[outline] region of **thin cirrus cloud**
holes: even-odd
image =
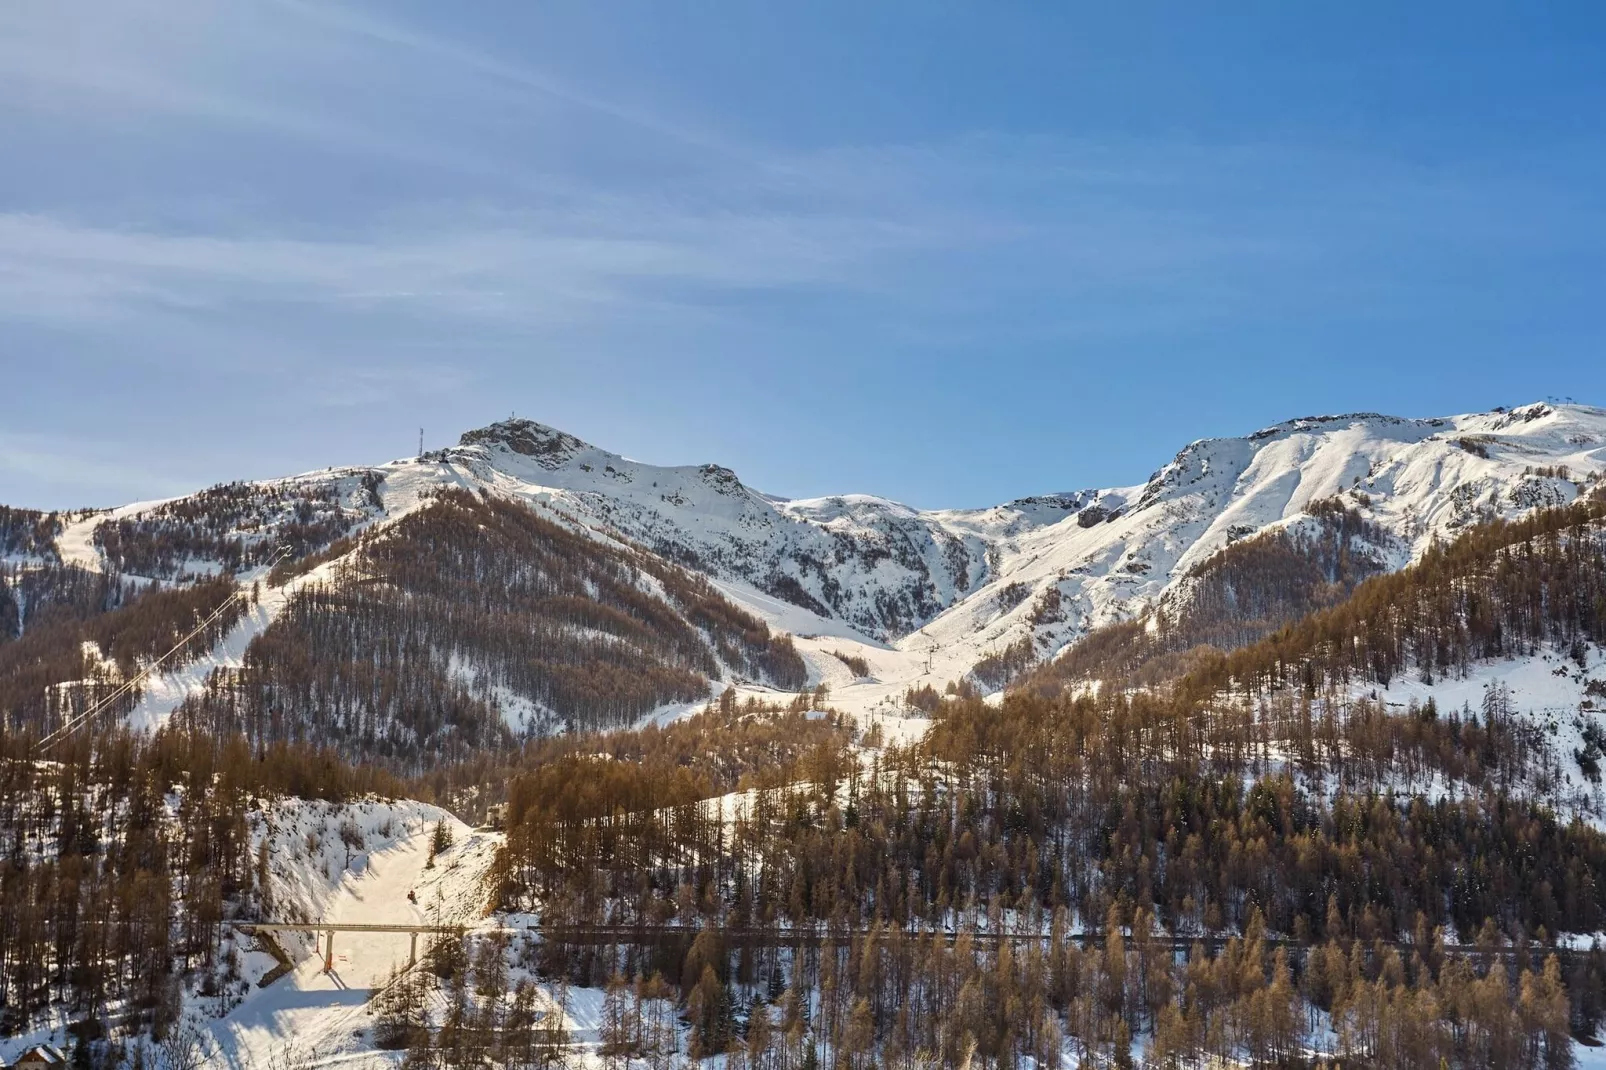
[[[539,322],[593,315],[641,302],[640,288],[665,281],[690,287],[749,289],[809,285],[837,276],[836,267],[921,241],[913,229],[866,222],[735,215],[693,217],[629,213],[617,205],[605,218],[546,217],[538,213],[503,214],[497,225],[455,226],[319,240],[257,235],[180,234],[120,227],[98,227],[37,214],[0,214],[0,311],[9,316],[94,322],[152,310],[215,309],[237,302],[344,306],[355,314],[383,305],[387,314],[409,309],[417,314]]]
[[[534,324],[623,313],[662,315],[676,306],[664,293],[685,294],[685,310],[706,311],[706,294],[828,287],[947,305],[943,264],[928,257],[1002,256],[1038,271],[999,278],[971,292],[971,299],[1006,296],[1012,286],[1046,284],[1075,291],[1225,300],[1235,288],[1262,300],[1288,285],[1278,275],[1409,256],[1425,241],[1456,244],[1496,241],[1516,254],[1582,241],[1596,229],[1545,190],[1447,185],[1440,177],[1351,160],[1298,187],[1318,191],[1324,212],[1311,215],[1278,194],[1296,161],[1265,151],[1225,160],[1171,156],[1173,180],[1150,180],[1146,198],[1087,161],[1077,163],[1066,146],[1000,175],[961,144],[943,152],[898,147],[815,161],[795,159],[785,165],[813,185],[808,195],[771,199],[814,202],[806,211],[765,205],[749,188],[720,208],[718,184],[688,190],[683,202],[647,195],[570,193],[563,209],[407,209],[396,218],[339,234],[284,236],[270,223],[248,220],[227,231],[193,232],[81,222],[54,213],[0,213],[0,311],[11,317],[68,319],[86,325],[143,312],[222,308],[234,303],[329,306],[360,316],[372,311]],[[1023,219],[998,200],[960,203],[945,184],[1053,185],[1054,211]],[[1525,205],[1521,224],[1499,209],[1506,201]],[[1563,233],[1549,224],[1566,214],[1574,225]],[[846,185],[849,173],[865,178],[858,190]]]
[[[172,472],[189,474],[181,444],[223,425],[260,438],[239,444],[253,471],[365,456],[372,428],[386,422],[462,422],[517,402],[653,430],[629,448],[678,455],[685,425],[666,412],[713,403],[734,416],[775,397],[847,423],[882,390],[897,403],[927,393],[950,412],[965,408],[972,368],[1078,389],[1143,354],[1169,361],[1178,388],[1243,337],[1366,338],[1354,324],[1492,315],[1502,304],[1470,297],[1507,290],[1499,271],[1535,278],[1584,279],[1606,232],[1593,189],[1576,181],[1598,165],[1584,142],[1471,168],[1405,159],[1367,144],[1258,134],[1238,139],[963,124],[802,136],[731,99],[663,91],[619,59],[558,64],[532,33],[494,52],[388,5],[130,0],[86,18],[42,0],[0,6],[0,276],[0,325],[13,351],[41,354],[14,415],[19,432],[43,433],[65,417],[114,424],[120,402],[162,407]],[[843,487],[821,462],[746,453],[755,435],[697,445],[777,491],[823,494]],[[22,450],[8,480],[35,498],[84,498],[65,490],[90,474],[61,448]],[[303,421],[292,456],[267,431],[304,405],[341,418]],[[1567,291],[1551,286],[1513,306],[1530,321],[1565,307]],[[918,405],[886,410],[887,431],[919,439]],[[124,465],[117,476],[131,498],[172,485]],[[1064,486],[1094,477],[1050,472],[1032,479]],[[230,417],[186,423],[226,399]],[[86,376],[117,385],[101,394],[80,389]],[[122,447],[132,456],[149,447],[132,431]],[[838,382],[862,386],[844,400],[831,394]],[[1153,467],[1147,455],[1115,480]]]
[[[1212,310],[1252,294],[1257,304],[1325,274],[1356,287],[1342,269],[1395,262],[1422,239],[1464,241],[1489,233],[1517,202],[1542,225],[1495,236],[1520,251],[1548,219],[1545,192],[1503,190],[1498,179],[1458,184],[1384,160],[1277,145],[1101,144],[1060,137],[975,133],[940,142],[765,149],[712,133],[702,124],[636,107],[362,10],[288,2],[239,5],[226,15],[207,5],[127,5],[92,25],[26,2],[3,18],[0,75],[25,88],[23,108],[76,110],[81,120],[119,123],[133,110],[174,124],[211,123],[456,173],[460,192],[446,198],[328,188],[339,223],[247,208],[197,226],[153,190],[143,218],[103,221],[71,204],[0,215],[0,307],[14,316],[96,318],[269,303],[538,324],[602,315],[708,314],[710,293],[822,288],[876,294],[899,306],[946,315],[970,307],[984,312],[1047,283],[1065,291],[1064,320],[1074,323],[1115,295]],[[424,123],[388,92],[417,79],[472,132],[477,114],[508,106],[535,131],[518,148],[470,138],[436,118]],[[626,168],[599,174],[586,150],[620,145],[670,169],[643,181]],[[555,154],[540,149],[542,123],[567,131],[580,117],[589,141]],[[1007,267],[975,279],[976,261]]]

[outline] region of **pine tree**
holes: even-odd
[[[600,1050],[611,1066],[622,1065],[622,1058],[632,1050],[633,1044],[628,1020],[627,987],[622,976],[616,971],[610,978],[606,987],[601,1013],[599,1032]]]
[[[845,1027],[840,1048],[847,1056],[847,1070],[859,1070],[869,1064],[875,1040],[875,1030],[868,999],[861,997],[854,1002]]]
[[[450,849],[453,843],[452,831],[443,818],[436,823],[431,837],[429,853],[426,863],[426,868],[433,868],[436,858],[441,854]]]
[[[746,1040],[750,1066],[755,1070],[770,1070],[773,1041],[773,1027],[769,1007],[755,999],[751,1006],[748,1019]]]

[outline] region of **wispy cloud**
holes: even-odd
[[[1256,332],[1320,339],[1327,325],[1413,313],[1425,295],[1439,298],[1428,316],[1475,316],[1484,306],[1461,296],[1502,292],[1490,268],[1543,279],[1570,257],[1594,267],[1605,231],[1590,145],[1563,146],[1545,159],[1442,169],[1355,144],[1193,139],[1153,124],[1147,137],[1077,136],[1076,126],[973,128],[926,113],[908,138],[897,123],[820,122],[799,133],[754,103],[706,92],[653,92],[670,68],[641,72],[611,56],[563,55],[567,41],[532,14],[517,40],[474,39],[438,6],[302,0],[128,0],[85,13],[50,0],[13,0],[0,8],[0,354],[31,361],[34,404],[9,414],[16,427],[51,428],[91,400],[81,385],[99,370],[152,405],[230,415],[242,435],[283,436],[282,415],[312,408],[308,435],[368,415],[392,441],[394,413],[447,403],[500,410],[510,389],[581,395],[605,391],[609,407],[665,366],[645,395],[680,390],[693,406],[747,385],[759,361],[777,365],[750,393],[766,402],[796,394],[823,410],[855,364],[899,354],[880,374],[895,404],[940,377],[946,359],[963,380],[1024,350],[1052,363],[1104,365],[1142,347],[1180,352],[1212,336],[1218,353]],[[51,441],[11,439],[0,469],[20,479],[87,478],[106,467]],[[129,487],[161,491],[163,474],[113,466]],[[759,62],[728,80],[771,88]],[[111,398],[99,426],[127,417]],[[827,375],[798,372],[813,362],[837,362]]]
[[[328,4],[313,4],[297,0],[276,0],[278,6],[326,29],[392,49],[399,49],[415,54],[425,63],[450,65],[521,91],[532,93],[556,103],[680,141],[696,149],[752,158],[750,148],[709,128],[634,105],[628,105],[591,90],[576,86],[528,64],[510,62],[442,37],[422,33],[376,13]]]
[[[160,4],[137,0],[110,6],[90,19],[35,0],[0,7],[0,79],[11,108],[67,117],[92,129],[108,126],[145,125],[158,118],[199,121],[225,128],[248,128],[346,146],[355,150],[417,155],[405,142],[384,137],[371,125],[350,121],[343,109],[301,107],[254,84],[247,74],[265,62],[284,62],[295,43],[283,30],[252,17],[253,5],[241,4],[232,16],[215,6],[180,0]],[[241,47],[249,35],[257,38],[249,47]]]
[[[0,472],[12,483],[50,487],[50,500],[60,503],[76,499],[84,504],[121,502],[131,487],[138,487],[153,495],[177,495],[194,489],[194,476],[141,464],[130,464],[123,451],[110,444],[90,442],[76,436],[48,436],[0,432]]]
[[[0,315],[85,322],[149,311],[215,310],[235,305],[324,305],[359,314],[428,315],[534,323],[579,319],[663,303],[664,288],[755,290],[826,283],[851,285],[854,272],[876,256],[938,241],[912,227],[873,220],[679,212],[617,201],[581,212],[512,212],[432,223],[415,219],[359,237],[292,239],[265,234],[184,234],[88,224],[41,214],[0,213]]]
[[[609,318],[744,316],[744,296],[820,290],[869,296],[951,324],[968,309],[990,314],[1025,294],[1057,289],[1065,298],[1036,312],[1064,326],[1108,313],[1112,296],[1146,301],[1173,316],[1255,306],[1302,287],[1363,284],[1374,261],[1382,278],[1410,257],[1414,242],[1555,242],[1555,231],[1513,224],[1512,203],[1548,220],[1562,210],[1538,190],[1443,176],[1383,159],[1275,145],[1117,144],[983,132],[926,143],[779,148],[743,143],[704,123],[616,99],[523,61],[516,63],[360,7],[281,0],[216,7],[182,0],[134,0],[93,21],[29,0],[0,11],[0,73],[13,111],[77,109],[81,116],[198,119],[263,135],[312,140],[344,153],[472,173],[463,184],[388,187],[373,161],[328,169],[328,187],[308,186],[309,210],[259,208],[197,223],[180,200],[147,188],[143,210],[119,216],[69,203],[0,211],[0,315],[86,326],[144,316],[161,321],[243,307],[303,308],[352,317],[439,317],[450,321],[537,326]],[[659,167],[673,142],[676,167],[643,175],[629,162],[644,152]],[[504,113],[517,137],[489,136],[486,115]]]

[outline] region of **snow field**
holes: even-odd
[[[270,803],[252,829],[254,843],[269,843],[274,919],[354,924],[479,924],[485,903],[482,882],[500,842],[499,835],[473,830],[440,808],[412,801],[365,800],[340,806],[295,798]],[[264,989],[253,987],[242,1003],[221,1019],[209,1019],[203,1006],[192,1007],[192,1017],[204,1023],[214,1041],[219,1065],[243,1068],[264,1067],[273,1055],[289,1052],[325,1063],[391,1065],[367,1040],[367,1000],[395,969],[407,963],[411,940],[407,933],[337,933],[332,968],[327,975],[310,934],[283,934],[278,941],[297,962],[293,971]],[[436,823],[443,821],[452,832],[453,844],[429,866],[429,850]],[[347,844],[341,837],[341,827],[357,830],[362,845]],[[256,951],[258,977],[273,960]],[[419,936],[420,956],[429,937]]]

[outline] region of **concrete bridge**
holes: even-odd
[[[729,946],[784,948],[840,947],[865,938],[887,941],[897,936],[924,941],[934,934],[929,930],[851,930],[758,928],[739,927],[720,930],[721,940]],[[696,926],[664,924],[630,925],[559,925],[542,927],[542,938],[555,943],[578,945],[637,945],[691,942],[702,929]],[[408,966],[415,965],[417,938],[420,933],[464,933],[464,926],[401,924],[235,922],[235,927],[243,931],[300,931],[321,934],[326,972],[332,968],[335,932],[410,933],[412,939]],[[1581,952],[1568,947],[1531,944],[1526,948],[1504,945],[1493,948],[1461,943],[1443,945],[1444,953],[1459,956],[1485,955],[1509,960],[1523,953],[1539,958],[1555,952],[1565,961]],[[1217,952],[1235,936],[1220,934],[1183,937],[1158,935],[1134,941],[1165,947],[1174,953],[1186,953],[1197,943]],[[1005,943],[1048,946],[1051,937],[1045,932],[982,932],[967,933],[976,947],[995,947]],[[1299,949],[1311,946],[1286,937],[1266,937],[1265,947]],[[1085,945],[1102,941],[1103,935],[1080,932],[1066,934],[1067,941]],[[959,932],[937,930],[938,937],[951,945],[958,939]],[[1406,949],[1418,946],[1406,940],[1384,940],[1382,944]]]
[[[398,933],[409,933],[411,937],[409,968],[416,963],[417,938],[420,933],[460,933],[464,930],[459,926],[416,924],[373,924],[351,923],[258,921],[258,922],[233,922],[235,928],[244,932],[312,932],[318,935],[324,956],[324,972],[332,971],[334,938],[336,932]]]

